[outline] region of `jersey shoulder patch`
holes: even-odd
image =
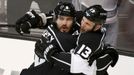
[[[45,29],[42,35],[43,37],[49,40],[50,43],[53,39],[54,41],[54,38],[52,34],[46,29]]]

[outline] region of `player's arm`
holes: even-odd
[[[36,11],[32,10],[27,12],[25,12],[27,13],[16,21],[16,31],[21,34],[26,33],[30,33],[29,29],[32,28],[44,28],[48,22],[48,20],[49,22],[51,18],[52,20],[52,14],[50,13],[46,14],[48,13],[44,14],[46,13],[37,13]]]
[[[53,44],[49,42],[48,41],[46,37],[45,39],[42,35],[42,38],[36,42],[35,47],[35,54],[39,57],[44,59],[49,62],[53,63],[56,68],[56,66],[59,67],[61,69],[66,70],[64,71],[70,72],[71,60],[71,56],[70,52],[59,52],[59,51],[54,44]]]
[[[85,69],[89,70],[92,75],[95,71],[96,73],[96,70],[100,72],[107,69],[111,64],[112,68],[117,62],[118,58],[118,54],[114,48],[110,47],[106,47],[106,49],[92,54],[92,52],[88,46],[84,45],[79,45],[81,46],[77,46],[76,50],[74,51],[75,53],[59,52],[52,52],[53,53],[48,56],[49,57],[53,60],[51,61],[54,62],[55,66],[56,66],[66,71],[73,73],[81,73],[88,74],[88,72],[82,70]],[[107,62],[103,63],[98,63],[101,64],[105,64],[101,66],[97,66],[94,62],[95,60],[99,59],[99,61],[107,59]],[[83,68],[83,69],[78,67],[81,65]],[[49,50],[50,52],[51,53],[51,50]],[[97,68],[94,67],[96,66]],[[79,62],[81,63],[78,63]]]

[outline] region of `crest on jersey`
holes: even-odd
[[[42,34],[44,38],[45,36],[46,40],[47,38],[49,42],[51,42],[55,39],[54,38],[48,31],[49,30],[44,30],[43,34]]]

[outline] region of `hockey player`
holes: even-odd
[[[121,2],[121,0],[72,0],[72,2],[77,11],[84,10],[86,9],[84,8],[87,8],[93,5],[100,5],[108,12],[106,21],[104,25],[102,25],[106,28],[107,32],[106,30],[106,36],[104,40],[104,42],[111,45],[115,47],[117,46],[117,41],[118,27],[118,16],[117,18],[118,12],[118,8]]]
[[[93,22],[95,18],[95,20],[98,19],[98,18],[96,18],[96,16],[93,15],[93,14],[96,13],[96,11],[93,10],[90,7],[89,12],[87,12],[88,13],[92,14],[93,16],[90,17],[89,15],[88,18],[90,20],[89,18],[93,19]],[[81,30],[80,31],[84,32],[87,31],[88,27],[82,26]],[[101,25],[98,26],[98,25],[96,26],[96,25],[94,27],[100,30]],[[102,19],[102,21],[104,21],[104,18],[103,17],[99,17],[99,22]],[[107,69],[108,66],[102,70],[99,70],[100,71],[106,72],[106,70],[105,69]],[[47,54],[47,53],[49,53],[49,52],[46,53],[45,51],[43,53],[45,52],[46,54],[45,54],[46,56],[44,57],[51,56],[51,55]],[[99,8],[98,7],[100,7],[100,6],[94,7],[97,8],[97,12],[102,10],[99,10]],[[60,59],[60,57],[62,58],[60,55],[56,55],[56,56],[60,56],[59,59]],[[83,18],[84,18],[83,15],[87,16],[85,14],[82,15]],[[67,54],[63,54],[65,58],[66,57],[65,55]],[[90,13],[92,10],[94,13]],[[101,13],[101,14],[106,15],[107,14]],[[83,23],[85,23],[85,21],[82,20]],[[83,73],[83,70],[79,70],[82,71],[81,73]],[[100,52],[97,52],[96,54],[100,53]],[[51,50],[49,50],[50,51],[50,54],[51,54]],[[69,59],[69,57],[66,58],[66,59]],[[105,64],[103,67],[108,64]],[[97,15],[97,14],[94,14],[98,16],[99,14]],[[87,74],[87,72],[83,74]],[[60,64],[58,67],[62,64]],[[80,72],[77,72],[77,73],[80,73]],[[102,74],[103,75],[107,73]],[[113,57],[112,55],[111,57]],[[61,68],[63,70],[63,68]],[[53,70],[51,70],[53,72]],[[86,19],[87,17],[85,19]],[[84,37],[84,35],[83,36]],[[85,51],[87,51],[85,50]],[[56,63],[56,64],[58,64]],[[86,12],[85,12],[86,13]],[[88,15],[88,14],[87,14]],[[80,15],[79,15],[80,16]],[[94,16],[94,17],[93,17]],[[79,20],[79,19],[78,19]],[[87,20],[88,21],[88,20]],[[92,24],[92,23],[91,23]],[[103,24],[103,23],[102,23]],[[90,24],[89,24],[90,25]],[[91,28],[92,29],[92,28]],[[97,31],[98,31],[98,30]],[[92,40],[93,40],[93,39]],[[96,41],[96,40],[95,40]],[[81,42],[80,42],[81,43]],[[85,47],[84,47],[85,48]],[[87,48],[87,47],[86,47]],[[77,48],[76,48],[77,49]],[[78,51],[79,52],[79,51]],[[104,53],[103,53],[104,54]],[[106,53],[105,53],[106,54]],[[114,59],[113,59],[114,60]],[[110,63],[109,63],[110,64]],[[102,67],[101,67],[102,68]],[[99,69],[99,68],[98,68]],[[55,70],[55,69],[54,69]],[[75,70],[76,71],[76,70]],[[89,70],[88,71],[89,71]],[[50,72],[51,73],[51,72]],[[88,73],[89,74],[89,73]]]
[[[71,35],[73,33],[74,29],[73,30],[74,26],[75,12],[75,10],[72,4],[70,3],[65,2],[63,3],[59,3],[56,7],[54,11],[55,12],[54,21],[54,22],[45,29],[40,40],[37,41],[35,45],[35,61],[33,65],[28,69],[23,70],[21,73],[21,75],[50,75],[52,75],[47,73],[51,70],[51,69],[53,66],[53,64],[49,58],[45,57],[44,58],[45,54],[48,54],[47,51],[51,50],[49,49],[54,49],[50,54],[52,54],[54,52],[70,52],[70,50],[76,46],[75,41],[76,43],[76,37]],[[36,21],[37,20],[37,21],[41,18],[37,15],[35,16],[38,16],[34,18],[38,18],[35,20],[33,19],[28,15],[29,14],[33,13],[36,14],[34,11],[31,12],[25,15],[26,19],[23,16],[23,21],[22,19],[18,21],[17,20],[17,24],[25,25],[26,27],[23,29],[28,28],[30,27],[28,27],[31,23],[33,26],[37,24],[38,25]],[[59,71],[61,75],[67,75],[71,73],[58,70],[62,70],[59,68],[60,69],[56,69],[56,71]],[[54,75],[58,75],[60,74],[52,73]],[[18,32],[20,32],[19,29]],[[24,30],[23,30],[21,31],[26,31]],[[43,51],[46,50],[45,52]],[[30,17],[31,19],[29,19]]]
[[[84,11],[80,27],[80,32],[81,32],[77,40],[77,45],[74,51],[73,49],[71,53],[59,52],[53,52],[53,49],[46,50],[42,53],[44,53],[44,57],[47,57],[48,59],[52,58],[53,63],[54,61],[54,65],[53,67],[48,74],[51,75],[54,73],[61,74],[61,72],[71,72],[71,74],[76,75],[74,74],[85,75],[108,75],[107,70],[106,72],[107,68],[111,65],[113,67],[116,63],[118,59],[118,54],[114,48],[108,47],[104,47],[103,40],[105,35],[103,33],[101,29],[102,25],[104,24],[106,19],[106,15],[107,15],[105,10],[99,5],[95,5],[88,8]],[[102,58],[107,58],[107,61],[101,62],[99,61],[102,60],[104,59]],[[61,71],[57,71],[60,67]],[[56,50],[55,48],[54,50]],[[51,53],[52,52],[54,53]],[[101,57],[102,56],[104,57]]]

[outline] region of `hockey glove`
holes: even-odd
[[[112,59],[112,61],[111,66],[114,67],[117,62],[119,58],[118,52],[116,51],[117,50],[111,47],[108,47],[105,53],[110,55]]]
[[[42,40],[38,40],[35,45],[35,52],[37,56],[41,58],[45,58],[47,61],[51,61],[51,56],[57,51],[56,47],[52,44],[47,42],[46,38],[42,38]]]
[[[29,20],[31,16],[27,14],[25,14],[25,15],[16,21],[16,27],[15,28],[18,33],[22,34],[23,32],[21,27],[23,26],[24,28],[26,21],[28,21]]]
[[[106,47],[108,48],[104,48],[104,50],[101,50],[96,52],[90,56],[89,61],[88,60],[90,67],[92,65],[93,61],[99,58],[100,57],[105,55],[106,54],[110,55],[110,56],[112,60],[111,66],[114,67],[118,60],[118,53],[117,52],[114,48],[110,47]]]
[[[45,13],[44,15],[40,15],[33,10],[32,10],[29,12],[26,13],[28,14],[32,17],[28,20],[31,25],[31,28],[35,28],[39,27],[43,25],[43,21],[41,16],[45,16]]]
[[[30,10],[32,11],[29,11],[22,17],[16,21],[16,31],[21,34],[26,33],[30,33],[29,29],[32,28],[36,28],[41,26],[42,24],[43,26],[43,22],[42,18],[44,16],[46,15],[43,15],[39,16],[34,10]],[[42,17],[41,17],[41,16],[42,16]]]

